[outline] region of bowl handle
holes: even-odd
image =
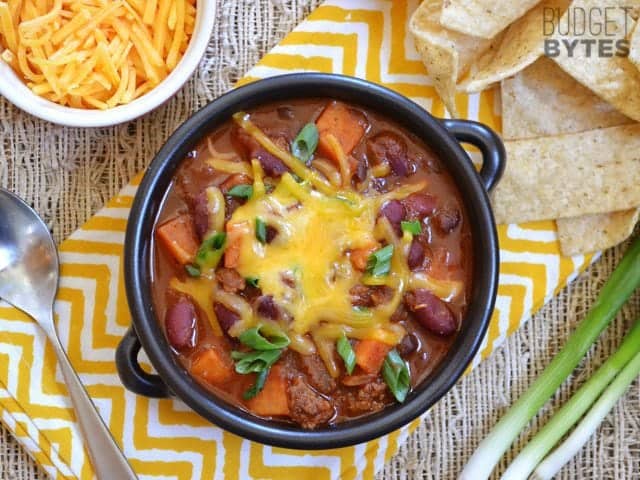
[[[119,376],[125,388],[137,394],[149,397],[158,398],[165,398],[170,396],[170,392],[167,386],[158,375],[149,374],[143,370],[138,361],[138,354],[141,348],[141,344],[133,328],[130,328],[125,335],[118,346],[116,352],[116,364]]]
[[[506,163],[506,152],[502,141],[498,135],[491,129],[485,125],[475,121],[454,119],[443,119],[442,122],[446,129],[459,141],[469,143],[477,147],[481,150],[483,161],[479,174],[487,191],[490,191],[497,183],[503,174]]]

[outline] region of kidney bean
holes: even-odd
[[[245,199],[236,198],[238,197],[225,196],[224,201],[225,199],[225,221],[228,221],[236,210],[245,203]]]
[[[461,215],[459,210],[456,206],[448,205],[442,209],[438,211],[435,217],[435,225],[441,233],[448,234],[458,227],[461,221]]]
[[[454,333],[458,327],[457,322],[453,314],[444,301],[425,289],[419,289],[406,295],[406,300],[409,308],[414,314],[414,318],[424,327],[429,331],[440,336],[448,336]]]
[[[165,326],[168,342],[176,351],[182,351],[195,347],[197,336],[197,316],[194,305],[187,299],[182,299],[168,308],[165,317]]]
[[[422,193],[413,193],[403,200],[403,203],[407,213],[408,218],[421,220],[430,215],[435,211],[437,205],[437,201],[435,197],[431,195]]]
[[[266,318],[273,320],[277,320],[280,316],[280,312],[278,306],[275,302],[272,295],[265,295],[259,297],[256,301],[256,308],[259,315]]]
[[[193,218],[196,231],[201,240],[206,235],[209,229],[209,213],[208,200],[206,191],[203,191],[195,197],[193,207]]]
[[[419,342],[417,338],[413,333],[408,333],[410,334],[405,335],[401,341],[396,348],[398,352],[401,356],[405,357],[409,355],[417,350],[419,346]]]
[[[270,225],[266,225],[266,243],[271,243],[277,236],[279,232],[276,228]]]
[[[368,141],[368,152],[377,163],[388,163],[395,174],[399,176],[408,176],[410,169],[407,153],[407,146],[404,138],[395,132],[388,131],[380,133]]]
[[[236,322],[240,320],[240,316],[235,312],[227,308],[223,305],[219,303],[214,303],[213,308],[219,324],[223,331],[227,333],[229,330]]]
[[[266,175],[270,177],[279,177],[288,170],[286,166],[282,161],[265,150],[260,147],[252,156],[252,158],[257,158],[261,165]]]
[[[420,268],[423,266],[425,259],[425,248],[422,243],[418,238],[414,238],[411,244],[408,256],[408,265],[411,270],[415,270]]]
[[[245,160],[249,161],[255,158],[259,161],[266,175],[272,177],[278,177],[288,170],[285,164],[279,159],[269,153],[251,136],[238,126],[232,130],[231,137],[234,143],[237,147],[244,155]],[[289,149],[287,139],[282,136],[276,135],[270,137],[278,146],[286,150]]]
[[[394,228],[397,234],[401,236],[401,221],[405,218],[406,212],[404,205],[400,201],[396,200],[390,200],[383,205],[380,211],[380,213],[386,217]]]
[[[352,179],[354,181],[357,183],[363,182],[367,177],[367,171],[368,171],[366,163],[361,160],[356,161],[356,165]]]

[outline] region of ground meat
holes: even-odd
[[[353,306],[364,308],[374,308],[379,305],[387,303],[393,298],[394,293],[393,289],[385,285],[379,286],[374,286],[356,285],[350,289],[351,302]]]
[[[346,386],[353,387],[359,387],[365,384],[375,381],[377,374],[364,374],[350,375],[343,376],[341,379],[341,383]]]
[[[295,118],[295,114],[293,110],[290,107],[284,106],[277,108],[278,117],[282,120],[292,120]]]
[[[388,388],[380,377],[376,377],[374,380],[356,389],[352,389],[346,393],[342,399],[343,408],[352,416],[379,411],[392,401]]]
[[[216,278],[220,283],[225,291],[232,293],[236,293],[239,291],[244,290],[245,286],[245,279],[234,269],[225,268],[221,268],[216,271]]]
[[[374,162],[378,164],[385,163],[389,164],[393,173],[399,176],[407,176],[410,171],[409,160],[407,156],[407,147],[406,142],[403,137],[396,133],[388,131],[380,133],[368,141],[368,151]]]
[[[307,379],[314,388],[320,392],[327,395],[334,391],[336,387],[336,382],[329,374],[323,362],[317,354],[313,354],[311,355],[300,355],[300,362],[301,370],[307,375]]]
[[[395,312],[391,315],[390,320],[392,323],[396,323],[408,320],[409,316],[409,313],[406,306],[404,302],[402,302],[398,307]]]
[[[291,414],[291,419],[306,429],[314,429],[329,422],[335,414],[335,410],[329,401],[316,392],[304,381],[302,377],[299,376],[292,379],[288,389],[289,406]]]

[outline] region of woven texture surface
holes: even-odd
[[[129,124],[109,129],[81,130],[53,126],[24,114],[0,100],[0,185],[12,189],[27,199],[49,222],[58,241],[66,237],[84,222],[136,173],[146,166],[164,139],[193,111],[225,91],[269,49],[320,1],[245,1],[219,1],[218,18],[203,68],[173,100],[151,115]],[[380,478],[453,478],[473,449],[510,402],[528,385],[562,343],[575,323],[583,314],[612,268],[619,252],[609,253],[581,279],[555,299],[501,349],[466,378],[439,404],[394,460],[380,474]],[[636,384],[580,456],[564,470],[561,478],[640,478],[640,387]],[[640,312],[640,300],[636,297],[596,349],[592,351],[573,383],[578,385],[617,344],[624,330]],[[45,478],[5,433],[0,435],[0,479]],[[570,394],[571,389],[564,388],[546,411],[547,415]],[[530,427],[532,432],[539,427],[537,422]]]

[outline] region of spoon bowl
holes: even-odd
[[[44,314],[52,307],[57,290],[59,265],[56,247],[47,227],[37,214],[22,200],[8,191],[0,189],[0,262],[0,297],[34,318],[48,318]],[[50,322],[38,322],[48,335],[54,332],[53,318]]]
[[[99,480],[105,479],[132,480],[137,478],[100,416],[70,363],[56,332],[53,313],[53,306],[58,287],[59,275],[59,263],[56,246],[47,226],[33,209],[17,196],[0,187],[0,300],[4,300],[32,317],[46,333],[54,348],[75,410],[96,475]]]

